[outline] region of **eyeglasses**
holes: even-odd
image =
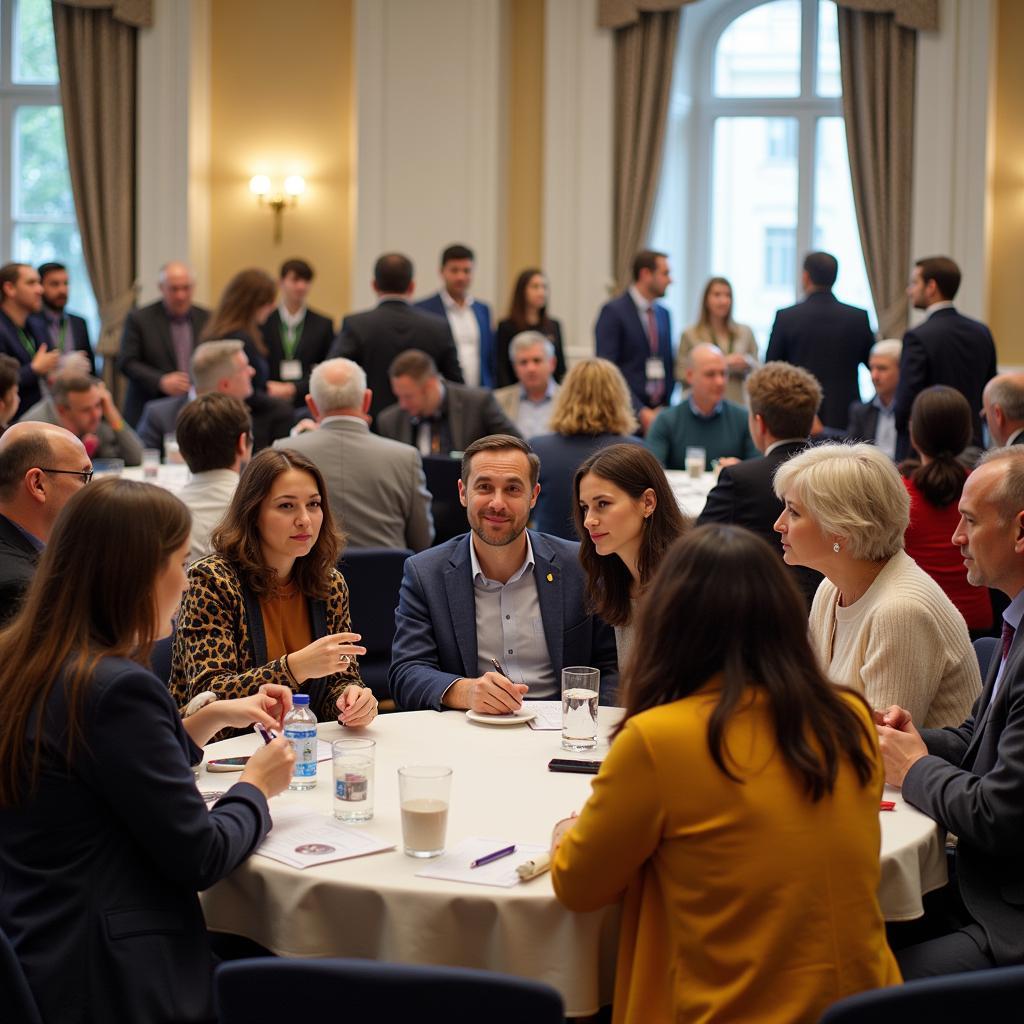
[[[82,480],[84,485],[90,483],[94,475],[94,470],[84,471],[76,471],[38,467],[43,472],[48,473],[63,474],[79,476]]]

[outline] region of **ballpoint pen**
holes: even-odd
[[[484,866],[510,855],[516,851],[516,846],[512,845],[471,861],[470,868],[473,869]]]

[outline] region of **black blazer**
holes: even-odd
[[[334,337],[334,327],[331,319],[311,309],[307,309],[305,318],[294,355],[302,364],[303,374],[301,379],[292,382],[296,385],[294,406],[303,406],[305,397],[309,389],[309,376],[316,365],[326,360]],[[281,362],[286,358],[282,341],[280,312],[276,308],[262,326],[262,335],[268,351],[269,379],[281,381]]]
[[[704,508],[697,520],[697,525],[712,523],[729,523],[745,527],[763,538],[781,558],[783,554],[779,536],[773,528],[785,505],[774,494],[773,479],[779,465],[806,447],[805,441],[782,444],[766,456],[747,460],[722,469],[716,484],[709,494]],[[786,566],[806,598],[809,607],[822,577],[820,573],[803,566]]]
[[[960,391],[970,404],[973,424],[973,445],[983,447],[980,413],[984,386],[997,373],[995,345],[990,331],[984,324],[963,315],[952,308],[944,308],[935,312],[922,323],[904,333],[900,367],[900,379],[896,400],[897,429],[906,430],[914,398],[925,388],[934,385],[947,385]]]
[[[189,400],[187,394],[178,396],[166,396],[146,403],[136,428],[136,432],[144,447],[159,450],[163,459],[164,453],[164,436],[176,432],[176,419]]]
[[[64,351],[81,351],[87,356],[90,366],[90,372],[95,374],[95,356],[89,339],[88,326],[84,318],[69,312],[63,313],[67,326],[64,342]],[[49,325],[43,312],[30,316],[37,329],[36,333],[47,339],[47,344],[50,345]]]
[[[499,322],[496,333],[496,389],[518,383],[509,355],[509,344],[516,335],[524,330],[536,330],[550,340],[555,350],[556,367],[553,378],[560,384],[566,372],[566,367],[559,321],[549,318],[545,325],[532,328],[520,328],[510,319],[505,319]]]
[[[15,417],[15,421],[42,399],[42,395],[39,378],[31,367],[33,354],[28,352],[21,340],[16,324],[0,309],[0,351],[16,359],[20,365],[18,380],[18,387],[20,398],[19,410]],[[26,321],[24,329],[37,346],[49,343],[49,335],[40,328],[38,322],[29,317]]]
[[[846,434],[851,440],[875,443],[877,424],[879,410],[870,402],[862,402],[858,400],[850,404]],[[901,430],[897,429],[895,459],[897,463],[907,458],[910,452],[909,432],[905,429]]]
[[[0,627],[10,620],[20,608],[29,585],[34,577],[39,555],[37,550],[7,517],[0,515]]]
[[[388,375],[388,368],[395,357],[407,349],[418,349],[430,355],[445,379],[461,384],[464,380],[455,343],[447,320],[415,309],[407,302],[396,299],[385,299],[374,309],[345,317],[338,335],[331,346],[328,357],[345,357],[362,366],[366,373],[368,387],[374,392],[369,412],[374,419],[374,429],[380,432],[376,425],[378,413],[396,401]]]
[[[158,384],[161,377],[178,369],[170,331],[170,324],[162,299],[130,312],[125,319],[116,367],[129,381],[123,412],[125,418],[133,428],[137,423],[146,402],[163,396]],[[193,305],[189,314],[192,326],[193,347],[197,344],[210,314],[205,308]]]
[[[209,812],[198,791],[189,765],[200,761],[203,752],[190,741],[166,686],[149,671],[126,659],[101,659],[84,698],[84,736],[70,761],[66,752],[67,710],[63,684],[56,682],[43,709],[42,767],[36,792],[19,805],[0,809],[0,924],[11,939],[46,1023],[205,1021],[212,1018],[211,980],[213,961],[197,893],[225,877],[252,853],[272,825],[263,793],[247,783],[235,783]],[[39,724],[31,720],[25,748],[30,750]]]
[[[874,339],[866,310],[839,302],[830,291],[810,292],[802,302],[777,312],[769,340],[765,361],[781,360],[803,368],[813,374],[821,384],[824,394],[819,416],[826,426],[845,430],[849,407],[853,401],[859,400],[858,364],[867,366]]]

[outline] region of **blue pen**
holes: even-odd
[[[477,859],[471,862],[470,868],[473,869],[486,865],[510,855],[516,851],[516,845],[511,846],[501,849]]]

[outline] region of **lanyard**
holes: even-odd
[[[304,318],[293,327],[289,327],[282,319],[281,325],[282,341],[284,352],[286,359],[291,360],[293,356],[301,337],[304,326]]]
[[[67,321],[66,318],[61,320],[58,333],[58,341],[57,346],[59,350],[63,352],[67,325]]]
[[[20,326],[17,330],[20,340],[30,358],[34,357],[37,350],[37,346],[34,340]]]

